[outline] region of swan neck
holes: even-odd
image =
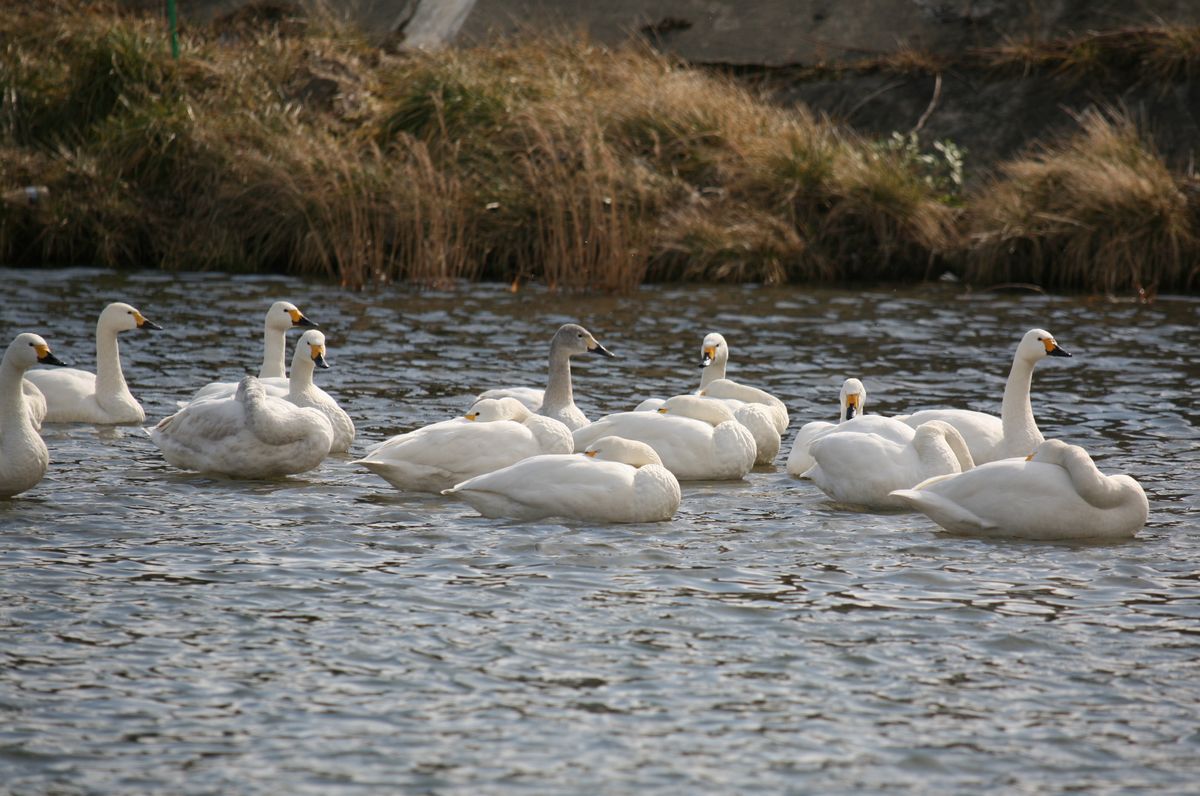
[[[701,371],[701,380],[699,389],[705,389],[712,381],[726,378],[726,373],[727,355],[720,351],[712,362]]]
[[[128,387],[122,371],[119,354],[119,346],[116,331],[98,326],[96,340],[96,388],[97,396],[116,396],[128,394]]]
[[[314,367],[310,358],[307,362],[294,360],[290,377],[288,381],[289,396],[299,396],[314,388]]]
[[[29,418],[22,383],[25,370],[6,360],[0,363],[0,439],[8,439],[15,434],[36,434]]]
[[[1030,451],[1044,439],[1034,419],[1030,396],[1032,375],[1035,362],[1018,357],[1014,361],[1005,388],[1001,412],[1001,417],[1004,439],[1020,444],[1023,450],[1026,446]]]
[[[281,378],[285,376],[285,359],[286,333],[267,326],[264,330],[264,359],[259,375],[259,379],[268,378]]]
[[[567,351],[556,346],[551,349],[549,360],[549,372],[547,386],[543,396],[541,414],[547,414],[556,410],[573,404],[573,395],[569,355]]]
[[[1099,508],[1112,508],[1124,503],[1126,490],[1120,480],[1104,475],[1096,466],[1086,452],[1081,449],[1072,449],[1065,452],[1061,464],[1066,470],[1078,494],[1090,504]]]

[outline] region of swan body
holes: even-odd
[[[815,440],[835,431],[850,433],[871,433],[900,444],[908,443],[913,437],[913,427],[895,419],[878,415],[865,415],[866,389],[858,378],[845,379],[840,392],[840,411],[838,423],[815,421],[803,425],[797,432],[786,465],[787,472],[799,478],[815,464],[808,448]]]
[[[1032,374],[1036,363],[1048,356],[1071,357],[1070,353],[1061,348],[1050,333],[1042,329],[1032,329],[1025,334],[1018,345],[1004,392],[1000,417],[977,411],[956,409],[924,410],[895,418],[915,427],[931,420],[940,420],[955,426],[964,437],[976,463],[985,463],[1002,459],[1029,455],[1044,439],[1033,414],[1030,396]]]
[[[665,521],[671,519],[680,504],[681,494],[678,480],[662,463],[655,451],[644,443],[608,436],[597,439],[581,454],[550,454],[531,457],[501,469],[466,480],[442,493],[462,499],[486,517],[505,517],[522,520],[563,517],[591,522],[627,523]]]
[[[574,403],[570,366],[570,358],[578,354],[596,354],[611,358],[613,354],[606,349],[584,328],[577,324],[565,324],[558,329],[551,341],[549,356],[549,374],[546,390],[538,390],[526,387],[489,389],[475,397],[475,403],[483,399],[516,398],[531,411],[562,422],[571,431],[587,425],[590,421]]]
[[[933,476],[961,472],[973,466],[969,451],[960,433],[952,425],[939,421],[931,421],[917,428],[910,442],[901,444],[874,434],[834,432],[814,441],[809,450],[816,463],[803,476],[811,479],[825,494],[836,502],[874,509],[905,509],[909,504],[892,493],[896,490],[909,488]]]
[[[515,398],[479,400],[465,416],[433,424],[393,437],[377,446],[364,458],[353,462],[365,467],[386,480],[395,488],[408,491],[441,492],[475,476],[505,467],[528,457],[544,454],[566,454],[573,450],[572,434],[560,421],[534,414]]]
[[[1144,490],[1130,475],[1103,475],[1083,448],[1052,439],[1042,442],[1028,459],[1014,458],[984,464],[966,473],[936,477],[892,494],[951,532],[990,537],[1011,537],[1051,541],[1080,539],[1117,540],[1133,537],[1147,522],[1149,506]]]
[[[119,332],[137,329],[162,329],[158,325],[148,320],[135,307],[118,301],[108,305],[100,314],[96,329],[96,373],[73,368],[30,371],[24,378],[44,396],[45,412],[41,422],[58,423],[139,424],[145,421],[145,410],[130,392],[122,371],[117,336]]]
[[[734,418],[733,412],[724,403],[690,395],[670,397],[657,411],[634,411],[612,414],[573,432],[575,451],[584,451],[602,437],[617,436],[646,443],[657,453],[666,468],[680,480],[718,480],[741,479],[753,468],[758,450],[751,432]]]
[[[7,348],[0,363],[0,498],[7,498],[28,490],[42,480],[49,466],[49,452],[38,431],[28,405],[26,393],[22,385],[25,372],[36,364],[64,365],[52,354],[44,338],[32,333],[20,333]]]
[[[701,364],[702,372],[699,393],[711,398],[732,399],[746,403],[759,403],[768,407],[775,422],[777,433],[782,435],[786,430],[789,423],[789,416],[785,405],[781,400],[763,390],[739,383],[726,378],[726,370],[729,354],[728,344],[720,333],[710,333],[703,339]]]
[[[754,439],[756,447],[755,466],[771,465],[778,454],[783,440],[776,428],[775,418],[769,408],[760,404],[750,404],[732,399],[708,399],[719,400],[731,409],[735,419],[749,430]],[[635,412],[655,412],[666,403],[666,399],[650,398],[644,400],[635,407]]]
[[[238,478],[269,478],[303,472],[317,467],[329,452],[335,433],[322,411],[309,407],[298,407],[286,400],[268,395],[256,377],[247,376],[239,384],[234,396],[194,402],[161,421],[148,432],[169,463],[182,469],[216,473]]]
[[[286,301],[277,301],[272,304],[264,317],[264,355],[258,378],[265,391],[280,398],[287,395],[289,387],[284,368],[287,331],[294,328],[315,328],[319,325],[311,321],[293,303]],[[191,401],[213,398],[227,398],[232,396],[238,388],[238,382],[213,382],[203,387],[194,394]]]

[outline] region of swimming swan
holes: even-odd
[[[565,324],[558,329],[551,341],[549,353],[549,374],[546,390],[522,387],[491,389],[480,394],[475,400],[513,397],[528,407],[531,411],[562,422],[572,431],[587,425],[590,421],[574,403],[570,366],[570,356],[590,353],[612,358],[613,354],[606,349],[582,326],[575,324]]]
[[[119,332],[137,329],[162,330],[160,326],[148,320],[134,306],[118,302],[107,305],[100,315],[96,327],[96,374],[74,368],[29,371],[24,378],[45,397],[46,411],[42,421],[52,423],[139,424],[145,421],[145,410],[130,392],[122,371],[117,337]]]
[[[741,479],[753,468],[756,456],[756,444],[749,430],[735,419],[732,411],[723,403],[692,395],[670,397],[658,411],[632,411],[608,415],[573,433],[576,451],[583,451],[603,436],[617,436],[646,443],[654,449],[666,467],[680,480],[716,480]]]
[[[462,499],[486,517],[507,517],[522,520],[562,517],[590,522],[631,523],[670,520],[680,504],[681,494],[679,483],[651,447],[643,443],[607,435],[595,441],[581,454],[559,454],[533,456],[499,470],[475,477],[446,490],[444,494]]]
[[[148,434],[169,463],[182,469],[217,473],[239,478],[268,478],[303,472],[317,467],[329,452],[335,434],[328,420],[318,409],[296,406],[284,399],[268,395],[255,377],[247,376],[239,384],[234,396],[195,402],[159,422]]]
[[[816,464],[804,474],[835,502],[875,509],[906,509],[909,503],[891,494],[896,490],[909,488],[933,476],[969,470],[973,465],[969,451],[961,435],[953,426],[941,421],[930,421],[916,429],[911,441],[901,444],[874,434],[832,432],[813,442],[809,450]]]
[[[898,490],[892,494],[951,532],[992,537],[1012,537],[1052,541],[1078,539],[1115,540],[1133,537],[1148,519],[1148,502],[1143,488],[1128,475],[1107,476],[1099,471],[1085,449],[1056,440],[1045,440],[1028,459],[1016,458],[987,463],[965,473],[929,479],[910,489]]]
[[[763,390],[739,383],[726,378],[726,369],[729,353],[728,343],[720,333],[708,333],[702,343],[702,356],[700,366],[702,370],[699,392],[707,397],[733,399],[747,403],[757,403],[766,405],[770,410],[775,421],[776,431],[781,435],[786,431],[789,421],[788,411],[781,400]]]
[[[1047,356],[1070,357],[1070,353],[1061,348],[1050,333],[1041,329],[1032,329],[1024,335],[1016,350],[1004,393],[1000,417],[976,411],[955,409],[925,410],[894,418],[915,427],[929,420],[942,420],[958,428],[967,442],[976,463],[980,464],[1006,458],[1027,456],[1044,440],[1034,418],[1030,396],[1031,380],[1034,366]]]
[[[560,421],[534,414],[514,397],[479,400],[464,416],[432,424],[391,438],[371,450],[367,456],[354,462],[365,467],[386,480],[397,490],[440,492],[475,476],[505,467],[525,458],[541,454],[569,453],[574,449],[571,433]]]
[[[263,360],[258,377],[268,393],[282,397],[289,389],[284,368],[287,331],[293,328],[315,328],[319,325],[309,320],[293,303],[286,301],[277,301],[271,305],[264,318]],[[238,388],[238,382],[213,382],[203,387],[194,394],[191,401],[214,397],[228,398],[232,396]]]
[[[31,488],[41,481],[47,470],[49,462],[49,452],[38,432],[27,403],[26,394],[22,386],[25,372],[37,363],[63,366],[63,362],[53,355],[45,340],[36,333],[20,333],[7,348],[0,363],[0,498],[8,498]]]
[[[808,452],[812,442],[834,431],[853,433],[872,433],[898,443],[906,443],[913,438],[913,428],[902,422],[890,417],[864,414],[867,397],[865,387],[858,378],[849,378],[844,381],[839,394],[840,410],[838,422],[814,421],[805,424],[797,431],[786,465],[787,473],[800,478],[816,462]]]
[[[355,427],[350,417],[330,395],[313,382],[315,367],[327,368],[325,334],[315,329],[311,329],[304,332],[297,342],[292,361],[291,376],[287,380],[288,385],[287,400],[299,407],[312,407],[322,412],[330,422],[334,436],[329,453],[343,453],[349,449],[355,438]]]

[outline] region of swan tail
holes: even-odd
[[[934,493],[918,488],[948,476],[940,476],[924,481],[917,488],[894,490],[888,495],[898,499],[907,506],[924,514],[946,529],[956,532],[983,532],[995,530],[997,526],[992,522],[988,521]]]

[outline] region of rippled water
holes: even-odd
[[[731,375],[784,396],[794,415],[778,468],[754,471],[743,483],[685,484],[683,505],[673,522],[638,526],[488,522],[457,502],[404,495],[340,457],[305,475],[274,482],[231,482],[173,470],[137,429],[48,426],[52,468],[43,483],[0,509],[0,793],[857,793],[865,791],[1178,792],[1193,789],[1200,743],[1200,544],[1198,540],[1200,301],[1166,298],[1146,307],[1069,297],[970,295],[951,287],[851,291],[741,287],[647,288],[633,297],[561,296],[480,285],[446,293],[395,288],[361,295],[290,279],[144,273],[1,271],[0,336],[37,329],[62,357],[91,368],[95,317],[108,300],[131,301],[166,331],[121,336],[126,376],[155,421],[203,382],[258,369],[263,311],[276,298],[291,298],[327,331],[332,368],[317,378],[358,421],[357,455],[372,441],[460,412],[479,388],[543,380],[546,341],[561,322],[580,320],[620,359],[576,363],[576,400],[591,416],[694,387],[702,333],[720,329],[732,344]],[[1035,410],[1045,433],[1087,446],[1104,470],[1132,473],[1150,494],[1151,521],[1133,542],[1108,546],[986,542],[941,534],[923,515],[844,513],[781,469],[796,426],[834,417],[840,380],[858,374],[870,390],[869,410],[887,413],[944,402],[996,412],[1015,341],[1031,326],[1048,327],[1075,358],[1042,362],[1034,377]]]

